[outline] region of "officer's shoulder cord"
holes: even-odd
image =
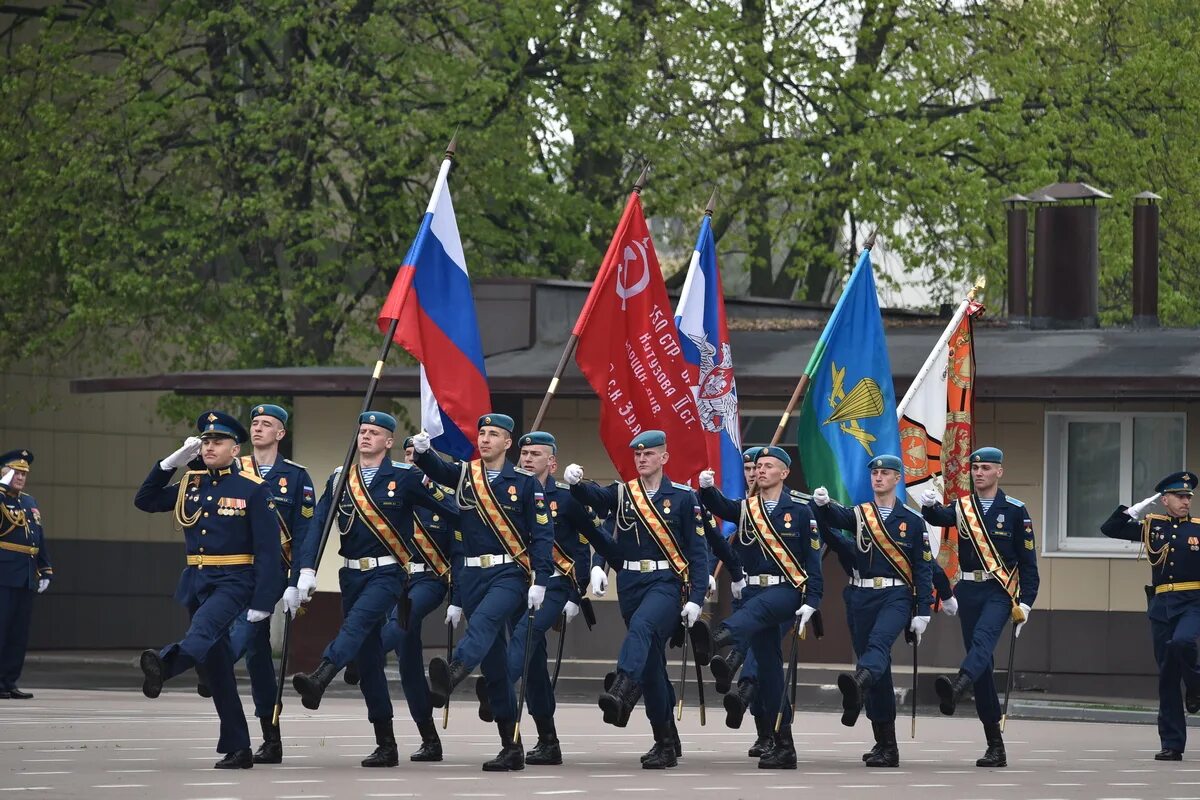
[[[471,485],[468,479],[469,465],[469,461],[462,461],[460,464],[460,474],[458,482],[456,486],[456,493],[455,501],[458,508],[463,511],[469,511],[476,510],[478,506],[477,500],[469,498],[467,490]]]
[[[855,540],[858,551],[864,554],[869,553],[873,546],[873,537],[869,534],[863,535],[866,528],[866,523],[862,509],[862,505],[856,505],[854,511],[856,522]]]
[[[191,479],[189,476],[185,475],[184,479],[179,482],[178,487],[178,491],[173,514],[175,525],[177,530],[182,530],[191,527],[197,523],[202,512],[199,503],[195,512],[189,516],[184,510],[188,485]]]
[[[1144,554],[1150,565],[1154,568],[1161,567],[1168,555],[1170,545],[1166,540],[1161,547],[1156,549],[1150,542],[1150,526],[1151,520],[1147,517],[1142,523],[1142,550],[1138,556],[1139,560]]]
[[[743,500],[740,505],[740,511],[738,525],[738,531],[739,543],[743,546],[749,547],[757,541],[758,537],[750,516],[749,509],[749,504],[754,501],[752,497]]]
[[[625,482],[619,482],[617,489],[615,528],[620,531],[636,530],[636,517],[632,521],[626,515],[624,509],[624,498],[626,487]]]

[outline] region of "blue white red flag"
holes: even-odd
[[[477,418],[489,412],[491,403],[470,282],[447,182],[451,161],[448,157],[443,163],[430,201],[414,240],[398,272],[377,321],[381,331],[386,331],[392,320],[399,320],[394,339],[421,364],[421,424],[439,451],[463,458],[474,455]]]

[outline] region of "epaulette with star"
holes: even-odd
[[[1011,504],[1017,507],[1023,507],[1025,506],[1024,502],[1010,495],[1006,495],[1006,500]]]
[[[793,489],[788,491],[792,500],[806,504],[810,503],[812,498],[811,495],[806,494],[798,490]]]

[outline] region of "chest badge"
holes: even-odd
[[[671,507],[671,503],[669,498],[663,501],[663,511],[666,513],[670,513]]]
[[[791,512],[785,512],[783,518],[785,525],[783,526],[789,530],[792,526],[792,516]]]
[[[287,479],[285,476],[281,476],[278,481],[279,490],[281,494],[286,494],[288,490],[287,487]]]
[[[388,484],[387,488],[389,497],[394,497],[396,485],[396,481],[392,480]]]
[[[508,493],[512,502],[517,500],[518,493],[517,489],[515,485],[510,484],[508,487]]]

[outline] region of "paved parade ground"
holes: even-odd
[[[403,759],[399,768],[367,770],[357,763],[375,747],[361,699],[343,694],[327,697],[318,713],[303,712],[294,700],[284,721],[285,763],[242,771],[212,770],[217,723],[211,704],[186,691],[168,691],[152,702],[134,691],[39,689],[34,700],[0,702],[0,797],[93,798],[282,798],[529,798],[583,795],[614,797],[764,798],[768,792],[799,790],[815,797],[945,800],[955,799],[1118,798],[1200,798],[1200,759],[1164,765],[1150,760],[1158,743],[1153,726],[1024,720],[1010,720],[1007,736],[1009,769],[981,770],[973,765],[984,749],[982,730],[973,718],[921,717],[916,743],[907,738],[909,719],[900,720],[902,768],[866,770],[859,755],[869,747],[870,727],[864,718],[856,729],[843,728],[834,713],[800,713],[794,733],[801,761],[796,771],[762,771],[744,755],[754,736],[751,724],[736,732],[723,727],[723,714],[712,708],[706,727],[700,727],[697,708],[687,708],[681,727],[685,753],[678,768],[660,773],[639,769],[638,757],[650,746],[650,731],[639,711],[624,731],[603,724],[594,704],[559,704],[558,723],[566,763],[560,767],[531,767],[513,774],[482,773],[479,766],[499,750],[495,727],[477,719],[474,704],[455,698],[449,730],[441,732],[447,757],[441,764],[416,765]],[[402,759],[417,746],[416,732],[406,719],[397,718],[396,731]]]

